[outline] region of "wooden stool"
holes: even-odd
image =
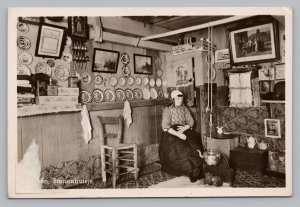
[[[100,134],[101,150],[102,178],[103,182],[106,182],[106,173],[112,174],[112,180],[113,188],[115,188],[118,177],[122,175],[133,173],[134,175],[134,179],[137,180],[138,178],[138,173],[139,169],[137,167],[137,148],[136,144],[128,144],[122,143],[123,127],[123,116],[115,117],[104,117],[98,116],[100,125],[99,130]],[[106,133],[105,125],[117,125],[118,129],[117,133]],[[117,139],[114,144],[107,144],[107,139],[112,139],[110,138]],[[124,172],[119,172],[122,170]]]

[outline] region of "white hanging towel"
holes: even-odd
[[[129,101],[127,99],[124,104],[123,115],[125,122],[128,128],[129,128],[132,122],[132,118],[131,114],[132,112]]]
[[[81,112],[82,118],[81,123],[83,130],[83,134],[86,145],[91,140],[92,136],[91,130],[92,130],[90,121],[89,116],[89,115],[86,105],[83,105],[83,107]]]

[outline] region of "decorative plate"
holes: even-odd
[[[68,51],[64,51],[62,54],[61,59],[67,63],[71,63],[73,59],[72,56],[72,54]]]
[[[133,77],[128,77],[127,82],[128,85],[131,86],[135,83],[135,81]]]
[[[111,90],[110,89],[106,89],[108,90],[105,90],[104,95],[105,93],[105,100],[109,102],[111,102],[115,101],[116,97],[115,93]]]
[[[134,94],[132,90],[130,89],[125,89],[126,97],[126,99],[130,101],[134,99]]]
[[[103,77],[100,75],[95,75],[94,80],[95,84],[100,85],[103,83]]]
[[[33,59],[32,55],[28,52],[26,51],[19,53],[18,58],[18,60],[19,64],[30,65],[32,63]]]
[[[142,84],[142,79],[140,77],[136,77],[135,82],[136,85],[139,86]]]
[[[92,93],[93,99],[96,103],[99,103],[103,101],[104,100],[104,96],[102,91],[99,89],[94,89]]]
[[[55,61],[51,59],[49,59],[48,61],[47,59],[47,63],[50,67],[54,67],[55,65]]]
[[[162,84],[165,88],[167,85],[167,80],[165,79],[162,81]]]
[[[164,92],[164,98],[169,98],[169,96],[167,92]]]
[[[28,24],[22,22],[18,22],[20,23],[17,23],[17,27],[18,31],[25,34],[26,33],[29,31],[29,27]]]
[[[164,98],[164,94],[163,91],[159,90],[157,91],[158,97],[158,99],[160,99]]]
[[[156,86],[159,87],[163,84],[162,83],[161,79],[158,78],[156,81]]]
[[[150,87],[154,87],[155,85],[155,80],[154,79],[150,79],[149,83]]]
[[[55,77],[60,80],[62,81],[66,81],[70,75],[70,71],[69,70],[66,66],[62,65],[57,65],[54,70],[54,72],[53,72]]]
[[[158,94],[155,88],[151,88],[150,91],[150,95],[151,99],[157,99],[158,98]]]
[[[51,67],[45,62],[40,62],[36,64],[35,67],[35,73],[40,73],[47,74],[49,77],[51,74]]]
[[[163,71],[160,67],[157,71],[157,76],[160,77],[163,75]]]
[[[116,101],[124,101],[126,99],[126,95],[124,90],[120,88],[119,88],[115,90],[116,97]]]
[[[126,81],[125,77],[121,76],[119,79],[119,85],[123,87],[126,85]]]
[[[31,47],[31,43],[29,39],[30,38],[28,38],[24,36],[19,36],[17,39],[17,45],[19,49],[23,50],[27,50]]]
[[[143,99],[147,100],[150,99],[150,92],[147,88],[143,88]]]
[[[148,77],[144,77],[143,79],[143,83],[144,85],[148,85],[149,82],[149,78]]]
[[[109,79],[109,84],[114,87],[115,86],[118,84],[118,79],[114,76]]]
[[[130,58],[128,54],[126,53],[122,53],[121,56],[121,61],[124,65],[128,65],[130,62]]]
[[[86,91],[81,91],[80,94],[80,99],[82,103],[89,103],[90,102],[92,98],[90,93]]]
[[[162,62],[161,58],[159,57],[155,57],[154,62],[154,64],[158,67],[160,67]]]
[[[85,72],[81,74],[81,82],[86,85],[87,85],[91,83],[92,78],[90,74],[86,72]]]
[[[137,100],[142,100],[143,98],[143,93],[141,89],[137,88],[136,87],[133,91],[134,95],[134,98]]]
[[[122,75],[125,76],[129,76],[131,73],[130,68],[126,65],[124,65],[122,69]]]
[[[31,72],[28,66],[24,65],[18,65],[17,71],[17,75],[26,75],[30,76],[31,74]]]

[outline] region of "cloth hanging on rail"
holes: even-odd
[[[81,124],[83,129],[83,133],[84,139],[86,144],[90,143],[89,142],[92,138],[92,132],[91,134],[92,129],[89,116],[89,113],[87,109],[86,105],[83,105],[83,107],[81,113],[82,117]]]
[[[124,104],[123,115],[125,122],[128,128],[129,128],[132,122],[132,118],[131,114],[132,112],[130,104],[128,100],[126,100]]]

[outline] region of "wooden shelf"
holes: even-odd
[[[110,109],[123,109],[124,107],[124,102],[106,102],[102,103],[98,103],[86,104],[88,110],[91,111],[112,110]],[[139,100],[129,101],[131,107],[140,107],[158,105],[165,105],[171,102],[170,101],[169,99],[154,99],[152,100]]]
[[[262,103],[285,103],[285,100],[261,100]]]

